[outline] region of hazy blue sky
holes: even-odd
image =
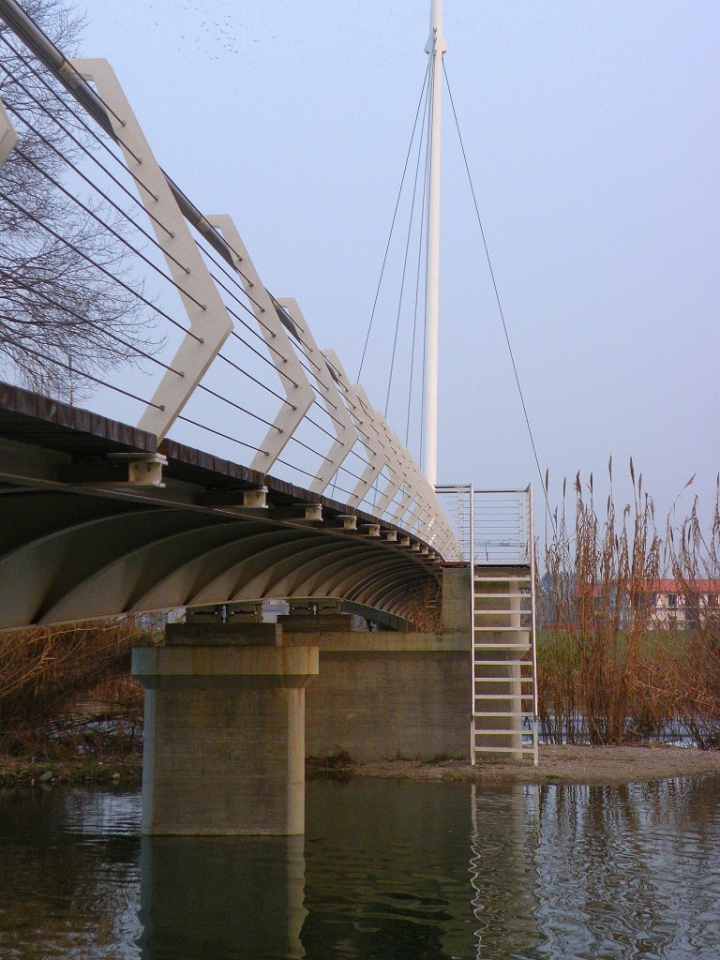
[[[663,512],[693,472],[705,502],[712,495],[718,470],[720,250],[720,3],[700,0],[544,0],[445,0],[447,64],[543,471],[548,466],[555,500],[562,476],[604,472],[610,453],[620,473],[631,455]],[[297,297],[321,347],[333,346],[354,375],[362,347],[425,66],[429,0],[122,0],[88,0],[83,55],[107,57],[114,66],[161,163],[204,211],[232,213],[265,283],[275,294]],[[439,480],[494,487],[538,481],[449,114],[446,110],[443,178]],[[376,405],[384,404],[399,281],[393,260],[362,379]],[[400,330],[401,369],[391,401],[390,420],[405,434],[410,317]],[[411,445],[417,450],[418,411],[414,412]]]

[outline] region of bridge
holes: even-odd
[[[108,61],[68,59],[13,0],[0,0],[0,16],[13,33],[2,32],[5,103],[0,103],[0,202],[7,217],[26,226],[34,264],[54,255],[68,272],[82,276],[95,296],[77,300],[47,277],[2,269],[20,314],[31,311],[40,337],[11,351],[16,381],[0,384],[0,630],[184,608],[188,621],[168,629],[165,647],[136,649],[132,669],[147,689],[143,827],[148,833],[302,832],[306,711],[308,685],[308,738],[320,751],[331,752],[342,731],[355,753],[475,756],[481,750],[537,754],[530,607],[534,579],[531,511],[521,490],[522,546],[509,561],[477,560],[474,542],[443,511],[435,486],[437,391],[429,390],[425,414],[429,461],[422,470],[360,383],[354,383],[334,350],[320,349],[297,301],[273,295],[263,281],[230,215],[205,215],[161,168]],[[428,273],[429,377],[437,379],[437,257]],[[439,1],[433,2],[429,71],[438,80],[444,50]],[[467,503],[464,516],[475,523],[476,499],[470,488],[439,488],[440,496]],[[437,244],[438,178],[432,175],[428,247]],[[263,605],[273,598],[289,602],[289,613],[276,624],[263,617]],[[382,696],[384,684],[398,689],[391,711]],[[433,86],[434,123],[439,124],[439,82]],[[80,339],[77,349],[62,334],[69,325]],[[347,718],[365,717],[361,736]],[[36,193],[15,189],[25,175]]]

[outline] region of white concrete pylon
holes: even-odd
[[[429,171],[426,264],[425,353],[423,389],[424,393],[423,412],[423,472],[433,490],[437,483],[438,382],[439,274],[440,236],[440,186],[442,85],[443,77],[442,60],[447,48],[442,29],[442,0],[432,0],[430,23],[430,35],[425,49],[430,59],[430,117],[428,143]]]

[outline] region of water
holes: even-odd
[[[51,788],[0,793],[0,958],[30,960],[265,960],[271,958],[386,960],[545,960],[616,958],[717,960],[720,955],[720,777],[692,777],[618,787],[548,786],[472,787],[468,785],[361,780],[308,783],[308,821],[306,838],[141,839],[139,798],[137,793]]]

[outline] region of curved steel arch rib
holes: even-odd
[[[346,504],[199,451],[165,441],[164,487],[137,485],[123,462],[156,454],[155,436],[10,386],[0,386],[0,630],[177,607],[277,597],[329,597],[350,600],[408,619],[415,608],[415,598],[440,575],[440,559],[430,544],[403,532],[389,521],[357,510],[349,514]]]

